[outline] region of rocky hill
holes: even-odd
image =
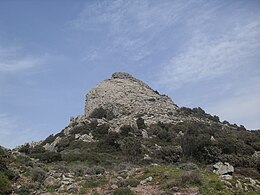
[[[15,194],[132,194],[245,194],[256,194],[260,192],[260,131],[247,131],[242,125],[238,126],[225,121],[221,122],[217,116],[212,116],[200,108],[192,108],[178,107],[168,96],[160,94],[141,81],[126,73],[117,72],[113,74],[111,78],[103,81],[86,94],[85,114],[75,117],[71,117],[69,125],[55,135],[51,135],[41,142],[23,145],[12,151],[4,150],[5,159],[2,164],[0,183],[0,194],[7,194],[11,192]],[[8,189],[3,188],[5,182],[9,183]],[[11,170],[14,176],[8,176]]]

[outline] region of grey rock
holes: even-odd
[[[79,187],[77,184],[74,183],[69,185],[66,187],[66,190],[72,192],[70,191],[76,192],[74,191],[78,191]]]
[[[212,135],[210,139],[210,140],[214,142],[215,141],[216,141],[214,137]]]
[[[44,184],[45,186],[50,187],[59,187],[61,185],[60,181],[52,176],[49,176],[45,179]]]
[[[143,159],[147,161],[151,161],[152,159],[148,154],[144,154],[144,158]]]
[[[243,187],[241,182],[238,180],[237,179],[236,188],[238,188],[238,189],[243,191]]]
[[[232,183],[226,180],[221,181],[227,186],[231,188],[232,188]]]
[[[145,139],[149,138],[148,134],[146,130],[142,130],[142,137]]]
[[[109,124],[113,124],[112,129],[116,132],[121,124],[135,124],[135,117],[142,115],[147,125],[157,123],[158,121],[165,122],[170,122],[174,120],[174,114],[177,109],[178,108],[168,96],[162,95],[152,89],[145,83],[133,77],[127,73],[114,73],[111,79],[104,80],[91,90],[89,92],[86,96],[85,117],[90,117],[95,110],[102,108],[106,113],[100,116],[105,118],[111,115],[115,117],[109,117],[109,120],[113,120]],[[166,114],[170,112],[173,113],[173,115],[169,116]]]
[[[75,134],[75,139],[79,139],[81,136],[81,134]]]
[[[116,189],[119,187],[115,184],[112,184],[111,187],[111,189],[115,190]]]
[[[189,171],[190,170],[198,170],[199,169],[198,165],[194,163],[189,162],[187,163],[181,163],[179,166],[181,169]]]
[[[85,134],[81,135],[78,139],[83,141],[84,142],[93,142],[97,141],[93,139],[93,136],[90,132],[89,135]]]
[[[220,179],[225,180],[232,180],[233,177],[230,175],[222,175],[221,174]]]
[[[251,156],[255,158],[260,158],[260,151],[255,151],[253,155]]]
[[[62,138],[58,136],[59,137],[55,137],[57,138],[51,143],[46,143],[43,147],[46,149],[44,150],[48,150],[54,152],[56,151],[56,146],[62,139]]]
[[[232,174],[234,171],[234,167],[228,163],[227,162],[223,163],[221,162],[219,162],[213,165],[214,170],[213,171],[213,172],[219,175]]]
[[[141,181],[140,182],[141,185],[145,185],[153,180],[153,176],[152,178],[151,176]]]
[[[256,181],[254,179],[250,178],[249,179],[249,180],[252,185],[256,185]]]

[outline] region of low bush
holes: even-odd
[[[45,171],[41,168],[40,167],[36,167],[36,168],[31,169],[31,176],[34,181],[42,182],[45,178],[46,176],[46,171]]]
[[[180,146],[165,146],[167,147],[162,147],[162,148],[156,151],[155,152],[156,158],[163,160],[165,162],[170,163],[174,163],[179,161],[182,156],[182,150]]]
[[[179,166],[180,168],[187,171],[194,170],[199,170],[199,169],[198,165],[194,163],[189,162],[187,163],[181,163]]]
[[[120,133],[119,131],[120,137],[124,138],[130,135],[130,133],[134,133],[135,129],[134,131],[134,127],[133,129],[130,125],[124,125],[120,127]]]
[[[82,185],[82,187],[80,191],[83,193],[87,191],[87,190],[91,188],[95,188],[103,186],[107,182],[105,178],[104,177],[96,176],[89,176],[91,177],[87,177],[85,180],[85,181]]]
[[[98,148],[99,148],[104,152],[114,151],[118,151],[120,148],[120,144],[118,143],[119,141],[119,134],[115,132],[109,132],[108,134],[104,135],[102,139],[98,142]]]
[[[201,185],[202,183],[202,177],[200,172],[198,171],[186,171],[184,172],[177,177],[177,180],[178,186],[182,186],[195,185]]]
[[[100,154],[97,153],[93,151],[83,150],[84,151],[74,150],[76,151],[71,151],[64,153],[63,152],[62,159],[63,160],[67,162],[80,161],[88,161],[88,163],[92,164],[96,164],[101,162],[100,158],[99,157]]]
[[[94,137],[97,137],[98,139],[103,137],[104,135],[108,134],[109,126],[108,124],[104,124],[97,126],[95,130],[93,132]]]
[[[105,118],[109,120],[113,119],[115,116],[112,110],[108,109],[104,109],[103,107],[98,107],[100,108],[95,108],[91,114],[90,113],[90,118],[94,118],[99,119]]]
[[[29,143],[25,143],[27,144],[22,145],[19,149],[18,151],[25,154],[29,154],[30,150],[30,146]]]
[[[260,179],[260,174],[256,169],[252,168],[236,167],[235,170],[235,174],[238,175],[242,175],[246,177],[250,177],[256,179],[260,180],[258,179]]]
[[[145,122],[144,124],[144,119],[140,117],[136,120],[136,122],[138,129],[145,129],[146,127]]]
[[[128,178],[130,179],[121,180],[118,182],[117,183],[118,186],[121,187],[128,187],[128,186],[132,187],[136,187],[140,184],[140,180],[133,178]]]
[[[15,193],[19,195],[24,195],[33,194],[33,190],[34,192],[37,188],[38,190],[40,186],[40,184],[32,183],[28,184],[22,184],[20,188],[16,189],[15,188]]]
[[[113,195],[134,195],[134,193],[128,188],[123,187],[116,189],[113,193]]]
[[[50,144],[51,143],[55,140],[55,136],[52,134],[46,138],[41,144],[43,146],[48,143]]]
[[[0,173],[0,194],[9,194],[11,191],[12,190],[11,183],[6,175],[1,172]]]
[[[100,166],[94,166],[86,169],[86,174],[93,175],[104,174],[105,170],[106,169]]]
[[[127,137],[123,139],[120,145],[122,152],[127,158],[127,159],[131,161],[132,160],[137,160],[140,156],[142,154],[141,143],[139,139],[134,137]]]
[[[52,162],[61,161],[62,159],[61,154],[56,152],[46,151],[43,153],[39,153],[31,154],[30,156],[34,158],[39,159],[41,161],[49,163]]]

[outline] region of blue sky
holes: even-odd
[[[42,139],[53,133],[57,133],[68,124],[70,116],[83,115],[84,109],[85,94],[100,81],[110,77],[114,71],[125,71],[146,82],[152,87],[162,93],[167,94],[180,106],[195,107],[199,106],[208,112],[220,116],[221,120],[227,120],[238,125],[242,124],[250,129],[260,129],[260,1],[218,0],[214,1],[198,0],[190,1],[164,0],[160,1],[152,0],[85,1],[65,0],[47,1],[33,0],[1,0],[0,5],[0,145],[7,147],[12,147],[29,141]]]

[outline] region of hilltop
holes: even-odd
[[[7,194],[12,191],[17,194],[41,194],[49,192],[53,194],[164,194],[226,194],[245,193],[252,194],[260,192],[260,135],[260,131],[248,131],[241,125],[231,124],[207,113],[201,108],[192,108],[178,107],[171,98],[156,91],[140,80],[127,73],[117,72],[112,77],[101,82],[86,94],[85,111],[84,115],[71,117],[68,125],[55,135],[51,135],[40,143],[26,144],[12,151],[3,150],[3,158],[1,174],[4,181],[8,183],[9,189],[0,193]],[[7,172],[12,172],[13,176],[8,175]]]

